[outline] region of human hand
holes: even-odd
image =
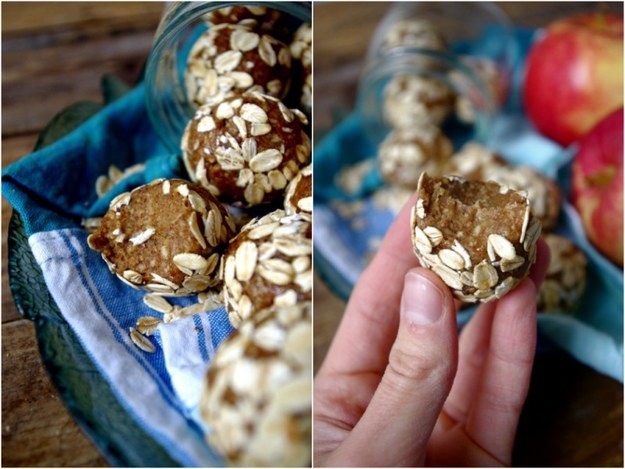
[[[416,201],[416,193],[400,213],[386,235],[379,251],[354,288],[339,328],[324,362],[314,381],[314,465],[341,466],[474,466],[509,465],[519,416],[528,391],[536,344],[536,289],[542,283],[549,260],[548,249],[543,241],[539,241],[536,261],[528,277],[502,299],[481,305],[458,338],[456,316],[459,303],[453,297],[448,287],[431,271],[421,268],[412,252],[409,225],[410,209]]]

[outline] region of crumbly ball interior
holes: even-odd
[[[451,248],[454,240],[458,240],[468,251],[473,262],[477,263],[487,257],[486,249],[488,235],[494,233],[499,234],[514,242],[519,241],[526,205],[525,199],[513,190],[501,195],[499,185],[491,182],[479,184],[469,184],[449,178],[435,179],[426,178],[419,196],[423,198],[427,215],[423,224],[437,227],[443,234],[442,248]]]

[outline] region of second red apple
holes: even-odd
[[[624,131],[623,108],[611,114],[597,125],[580,141],[579,150],[573,162],[572,173],[572,196],[574,204],[580,214],[584,228],[589,239],[599,250],[616,264],[622,266],[623,262],[623,146]]]

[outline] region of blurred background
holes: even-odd
[[[584,365],[556,347],[550,347],[538,355],[535,364],[529,396],[523,411],[513,457],[513,466],[623,466],[623,387],[621,383]],[[352,112],[356,103],[359,79],[364,68],[367,51],[375,30],[380,21],[389,10],[390,4],[383,2],[345,3],[327,2],[314,4],[314,132],[316,144]],[[534,29],[543,28],[554,20],[580,13],[599,11],[618,11],[622,16],[622,3],[580,2],[495,2],[509,17],[515,27]],[[314,285],[315,325],[314,348],[315,370],[319,369],[342,315],[346,303],[335,292],[345,293],[331,280],[327,282],[321,279],[316,259],[317,274]]]

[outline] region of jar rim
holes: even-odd
[[[461,2],[447,2],[443,4],[426,2],[397,2],[391,7],[376,28],[368,48],[365,66],[361,73],[357,93],[356,110],[373,145],[377,145],[393,127],[384,116],[384,86],[398,75],[413,75],[436,79],[446,85],[472,105],[472,132],[476,140],[485,139],[496,114],[505,101],[518,54],[518,48],[512,24],[504,10],[492,2],[467,3]],[[437,43],[425,41],[428,45],[419,47],[412,45],[386,45],[386,39],[395,24],[412,20],[424,20],[431,23],[431,30],[446,34],[440,38],[447,47],[439,48]],[[490,71],[491,63],[496,71],[496,85],[491,84]],[[454,29],[454,21],[462,21],[462,28]],[[479,28],[472,28],[474,18]],[[399,33],[404,30],[403,26],[395,30]],[[492,41],[492,36],[497,38],[496,43]],[[460,120],[465,124],[470,121]]]

